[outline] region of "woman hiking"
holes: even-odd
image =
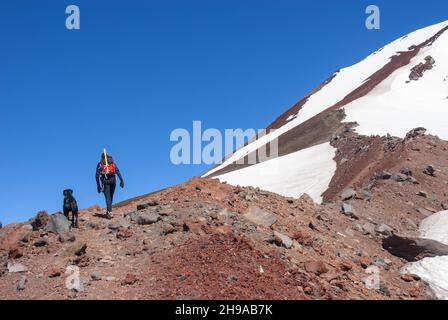
[[[116,175],[118,175],[120,182],[120,187],[123,188],[124,186],[124,182],[121,174],[118,168],[113,159],[109,154],[108,156],[105,149],[101,156],[101,160],[98,164],[96,168],[96,180],[98,193],[104,192],[106,203],[107,209],[106,218],[111,220],[112,216],[112,208],[113,198],[116,186]],[[101,185],[99,184],[101,179]]]

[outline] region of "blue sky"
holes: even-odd
[[[0,163],[1,172],[0,197],[0,219],[4,224],[28,219],[41,209],[51,213],[61,209],[63,188],[72,188],[81,208],[104,203],[103,197],[95,192],[94,171],[102,148],[106,147],[116,160],[125,178],[126,188],[117,190],[116,201],[121,200],[179,183],[206,170],[206,165],[175,166],[170,163],[170,132],[176,128],[191,129],[192,121],[201,120],[204,128],[263,128],[339,68],[353,64],[389,42],[413,30],[448,19],[448,2],[428,0],[418,6],[416,2],[346,0],[342,1],[190,0],[127,1],[79,0],[66,1],[44,0],[35,1],[5,0],[0,3]],[[368,4],[377,4],[381,10],[381,30],[369,31],[364,27],[365,9]],[[81,30],[69,32],[65,27],[65,7],[70,4],[78,5],[81,11]]]

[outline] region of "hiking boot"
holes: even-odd
[[[109,212],[109,210],[106,214],[106,218],[108,219],[112,219],[113,217],[113,216],[112,212]]]

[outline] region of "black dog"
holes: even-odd
[[[70,211],[72,214],[72,220],[71,218],[72,225],[70,225],[74,228],[79,228],[78,223],[78,208],[76,200],[73,196],[73,190],[69,189],[67,189],[63,191],[64,199],[63,208],[63,212],[66,218],[70,220],[69,215]]]

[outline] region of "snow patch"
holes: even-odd
[[[444,244],[448,245],[448,211],[441,211],[441,212],[434,214],[422,221],[419,228],[421,238],[429,239],[438,241]]]
[[[403,272],[415,274],[421,277],[422,280],[428,283],[431,288],[438,299],[448,300],[448,256],[438,256],[440,257],[429,258],[425,258],[417,262],[411,263],[403,268]],[[442,211],[427,218],[420,224],[420,235],[422,238],[435,240],[448,245],[448,211]]]
[[[423,260],[413,263],[412,263],[405,267],[406,273],[410,273],[418,275],[422,280],[429,284],[430,287],[438,299],[444,300],[448,300],[448,256],[438,256],[440,257],[428,258],[424,258]]]
[[[288,197],[298,198],[305,193],[311,196],[314,201],[318,203],[322,203],[322,194],[327,189],[336,170],[336,163],[333,159],[337,150],[328,143],[319,145],[315,146],[293,153],[221,175],[216,177],[222,182],[226,182],[232,185],[249,186],[253,186]]]

